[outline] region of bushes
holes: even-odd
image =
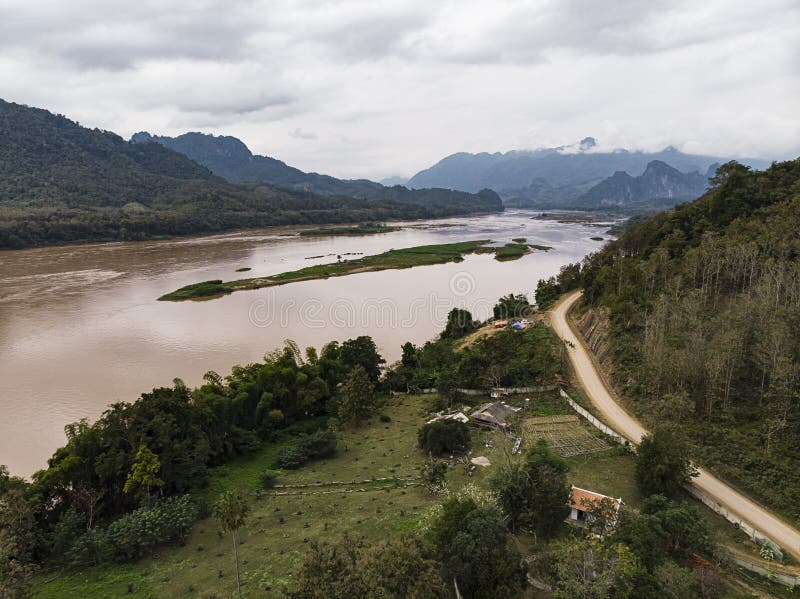
[[[268,469],[259,474],[259,480],[260,484],[263,489],[269,489],[273,487],[277,478],[278,473],[275,470]]]
[[[159,546],[184,540],[191,527],[198,517],[198,508],[189,495],[182,495],[161,500],[150,507],[143,507],[126,514],[113,522],[105,529],[95,528],[88,531],[74,540],[65,555],[66,561],[74,565],[92,564],[107,561],[126,561],[138,559],[146,555]]]
[[[418,444],[421,449],[434,454],[450,453],[465,450],[469,447],[470,441],[469,429],[466,424],[453,420],[443,420],[424,425],[418,431]]]
[[[300,437],[295,444],[285,448],[279,452],[275,462],[275,468],[297,469],[309,461],[315,459],[333,456],[336,452],[337,438],[333,431],[325,430],[320,430],[313,433]]]

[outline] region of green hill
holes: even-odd
[[[604,353],[615,380],[632,402],[631,408],[651,424],[664,421],[679,424],[692,438],[698,460],[791,518],[800,516],[796,499],[800,480],[800,305],[800,160],[775,164],[765,171],[755,172],[734,162],[722,166],[712,181],[713,188],[699,200],[655,216],[628,228],[621,237],[585,261],[582,274],[586,303],[593,312],[583,317],[608,326],[608,335],[592,342],[608,348]]]
[[[85,128],[67,118],[42,110],[0,100],[0,249],[90,241],[136,240],[157,237],[216,232],[239,228],[297,224],[355,222],[438,217],[502,209],[499,197],[467,195],[468,201],[448,202],[447,198],[433,202],[372,201],[342,196],[329,197],[302,190],[285,190],[265,183],[243,186],[231,184],[185,156],[154,143],[130,143],[113,133]]]

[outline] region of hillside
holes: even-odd
[[[488,188],[498,191],[507,206],[545,208],[579,208],[583,205],[578,199],[593,187],[618,172],[624,172],[634,175],[644,172],[652,161],[660,161],[683,173],[705,173],[712,164],[727,162],[727,158],[686,154],[671,147],[655,153],[621,150],[610,152],[598,152],[594,138],[586,138],[574,147],[564,148],[548,148],[531,151],[512,151],[504,153],[458,153],[447,157],[431,167],[416,174],[406,183],[410,187],[444,187],[466,191]],[[758,160],[746,160],[747,164],[755,168],[765,168],[769,164]]]
[[[593,339],[593,345],[608,345],[607,355],[614,381],[631,401],[631,408],[649,424],[666,421],[678,424],[690,435],[698,460],[794,520],[800,515],[796,500],[800,482],[800,344],[796,332],[800,326],[800,237],[800,160],[778,163],[761,173],[732,162],[719,168],[711,190],[697,201],[657,215],[627,229],[621,237],[585,261],[582,274],[585,301],[595,322],[608,327],[607,339]]]
[[[324,195],[343,195],[372,200],[385,200],[406,203],[418,203],[428,205],[445,205],[457,207],[466,211],[486,211],[499,209],[499,199],[489,190],[474,189],[477,194],[440,188],[409,189],[400,185],[387,186],[368,180],[344,180],[316,173],[306,173],[274,158],[253,154],[241,140],[230,136],[216,136],[194,132],[184,134],[177,137],[154,136],[146,132],[141,132],[134,135],[130,141],[137,143],[152,141],[183,154],[206,167],[212,172],[233,183],[268,183],[286,188],[311,192]]]
[[[181,154],[154,143],[133,144],[110,132],[88,129],[58,114],[0,100],[0,249],[90,241],[116,241],[223,231],[239,228],[297,224],[355,222],[394,219],[429,218],[502,209],[499,198],[489,191],[481,196],[465,194],[451,202],[433,193],[425,202],[375,201],[340,196],[330,197],[301,190],[286,190],[267,184],[235,186]]]

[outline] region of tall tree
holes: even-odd
[[[697,476],[698,472],[692,465],[689,456],[689,447],[687,442],[674,427],[666,426],[659,426],[654,429],[653,433],[644,437],[639,445],[636,464],[636,481],[644,497],[658,494],[676,498],[681,490],[683,485],[689,483],[692,477]]]
[[[213,514],[226,531],[230,532],[232,536],[235,564],[237,584],[237,595],[241,599],[241,584],[239,567],[238,552],[237,533],[240,528],[244,526],[249,511],[249,507],[245,500],[240,496],[226,490],[214,505]]]
[[[158,477],[161,467],[158,457],[144,444],[139,446],[135,459],[125,483],[123,490],[126,493],[130,493],[144,489],[146,493],[147,505],[150,506],[151,490],[152,487],[163,487],[164,481]]]
[[[353,369],[342,387],[339,400],[338,413],[339,417],[342,422],[358,426],[374,412],[375,404],[375,397],[373,384],[362,366],[358,365]]]

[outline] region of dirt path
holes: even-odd
[[[623,409],[614,398],[602,379],[588,351],[580,338],[569,324],[567,317],[570,308],[581,297],[581,292],[577,291],[566,296],[553,307],[550,316],[550,324],[558,336],[574,345],[568,351],[569,358],[580,381],[587,395],[608,425],[633,442],[638,443],[646,431],[640,422]],[[792,554],[796,559],[800,559],[800,532],[770,513],[705,470],[701,468],[699,476],[692,480],[694,485],[711,496],[718,502],[766,534],[786,551]]]

